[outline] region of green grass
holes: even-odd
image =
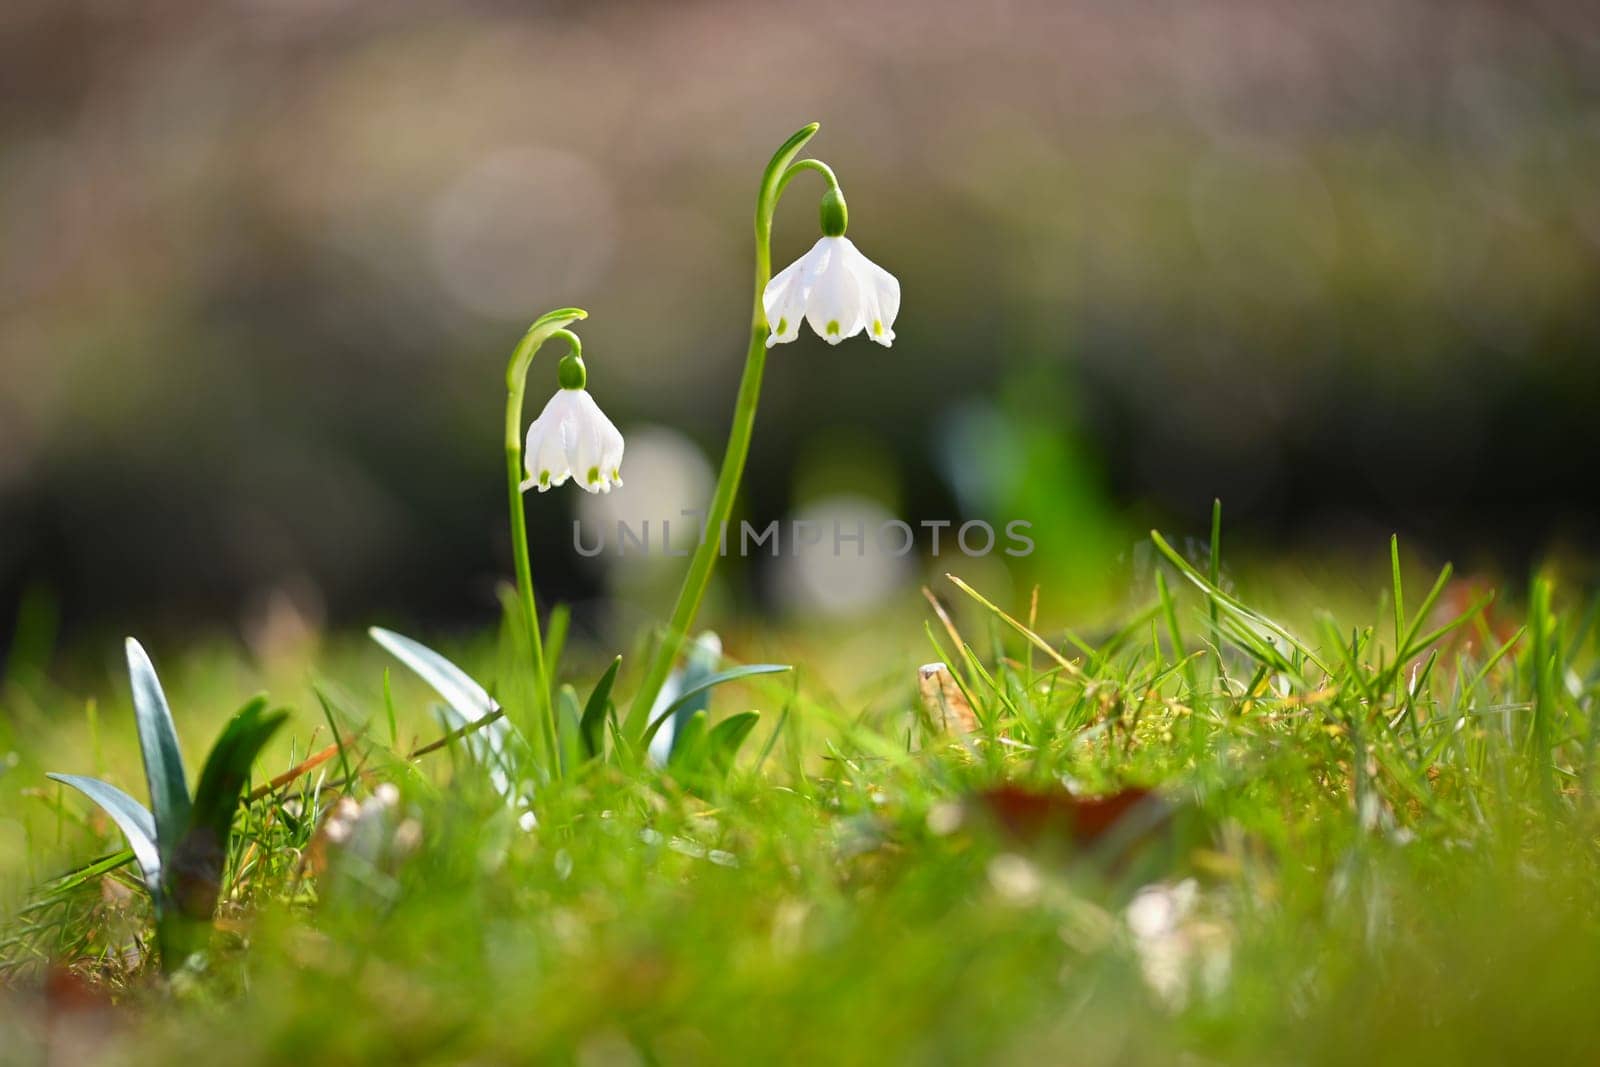
[[[48,959],[79,974],[114,1003],[87,1053],[113,1061],[706,1063],[729,1062],[1303,1063],[1586,1062],[1600,1054],[1600,859],[1592,794],[1599,660],[1593,603],[1540,579],[1520,607],[1478,604],[1449,578],[1405,586],[1398,559],[1363,620],[1303,607],[1271,614],[1157,541],[1164,571],[1117,624],[1091,636],[1035,623],[1031,604],[986,603],[986,591],[940,582],[943,614],[864,637],[894,669],[872,698],[840,697],[824,661],[717,689],[711,725],[752,709],[763,712],[729,774],[707,762],[660,771],[617,759],[576,760],[537,793],[538,827],[525,830],[461,741],[410,761],[398,755],[439,734],[424,688],[353,643],[323,655],[340,684],[320,685],[345,751],[240,814],[212,948],[165,981],[147,953],[153,928],[131,867],[82,866],[123,847],[113,830],[36,771],[98,772],[141,796],[130,716],[108,684],[91,729],[65,695],[40,684],[7,688],[5,721],[21,760],[0,782],[0,827],[19,843],[4,868],[16,891],[2,956],[13,992],[0,1001],[8,1055],[42,1062],[59,1006],[37,989]],[[163,674],[186,746],[210,740],[186,709],[212,707],[210,724],[250,694],[236,659],[201,654]],[[899,638],[936,645],[980,724],[970,737],[933,731]],[[330,740],[313,700],[258,767],[261,782]],[[1101,834],[1073,827],[1074,796],[1114,795],[1133,786],[1159,791]],[[517,665],[486,644],[451,650],[496,692],[518,692]],[[997,786],[1036,792],[1058,817],[1028,831]],[[599,649],[569,679],[585,699],[611,660]],[[339,831],[320,831],[348,776],[360,813],[338,810]]]

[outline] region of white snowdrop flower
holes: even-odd
[[[766,342],[768,347],[797,339],[802,318],[809,322],[813,331],[833,345],[864,330],[871,339],[887,347],[894,341],[893,324],[901,303],[898,279],[863,255],[847,236],[822,236],[807,253],[772,278],[764,289],[763,304],[771,330]]]
[[[561,387],[529,427],[523,457],[527,478],[521,485],[522,491],[536,487],[541,493],[572,478],[586,491],[600,494],[623,484],[619,472],[624,450],[624,438],[584,388],[584,378],[580,362],[574,372],[566,359],[562,362]]]

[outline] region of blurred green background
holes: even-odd
[[[500,447],[503,361],[525,325],[548,307],[582,305],[592,392],[628,435],[627,490],[602,503],[566,490],[530,505],[541,591],[575,601],[580,628],[628,634],[662,611],[678,566],[577,558],[568,521],[666,515],[700,500],[725,432],[747,333],[753,194],[766,157],[799,124],[824,123],[812,150],[835,166],[851,204],[851,237],[904,285],[895,347],[802,341],[773,351],[744,499],[753,520],[808,514],[1032,522],[1039,552],[1011,570],[1070,603],[1116,592],[1152,523],[1203,538],[1213,496],[1225,500],[1234,543],[1279,554],[1375,551],[1390,531],[1470,566],[1516,573],[1539,553],[1594,544],[1600,445],[1600,8],[1575,2],[1499,3],[723,3],[106,2],[14,0],[0,9],[0,627],[90,637],[205,627],[270,642],[274,633],[394,618],[467,626],[495,617],[494,584],[509,574]],[[723,600],[786,618],[871,611],[949,565],[925,558],[850,568],[785,561],[728,565]],[[792,185],[774,239],[779,266],[814,240],[817,187]],[[530,406],[555,387],[553,360],[535,365]]]

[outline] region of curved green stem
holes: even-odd
[[[773,208],[790,181],[804,171],[811,170],[821,174],[827,182],[830,189],[836,192],[840,191],[839,183],[831,167],[822,161],[812,158],[808,158],[795,162],[784,170],[776,187]]]
[[[830,168],[816,159],[794,162],[794,157],[816,132],[819,124],[813,123],[792,135],[772,158],[764,172],[757,199],[754,222],[755,246],[754,296],[751,337],[722,466],[707,513],[705,525],[665,631],[631,705],[624,726],[624,735],[636,742],[643,738],[650,710],[675,661],[704,597],[740,484],[748,454],[764,370],[767,337],[770,332],[762,298],[771,276],[770,238],[773,215],[784,187],[802,170],[815,170],[823,174],[835,191],[839,186]]]
[[[527,373],[537,351],[548,339],[565,339],[573,352],[582,351],[578,338],[564,327],[587,317],[587,312],[576,308],[564,308],[547,313],[534,322],[515,348],[507,368],[506,381],[508,394],[505,425],[505,445],[512,544],[524,627],[530,636],[537,692],[537,713],[548,756],[554,760],[557,750],[550,681],[546,676],[542,639],[536,607],[521,485],[524,466],[522,425]]]

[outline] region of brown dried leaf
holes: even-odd
[[[1114,829],[1126,830],[1136,839],[1150,836],[1168,822],[1169,811],[1163,798],[1152,790],[1134,787],[1099,797],[1080,797],[1062,788],[1039,790],[1008,784],[975,793],[973,799],[1009,836],[1030,843],[1067,842],[1077,847],[1092,846],[1110,838]]]
[[[944,732],[971,733],[978,729],[977,716],[947,666],[940,661],[919,667],[918,685],[922,701],[934,728]]]

